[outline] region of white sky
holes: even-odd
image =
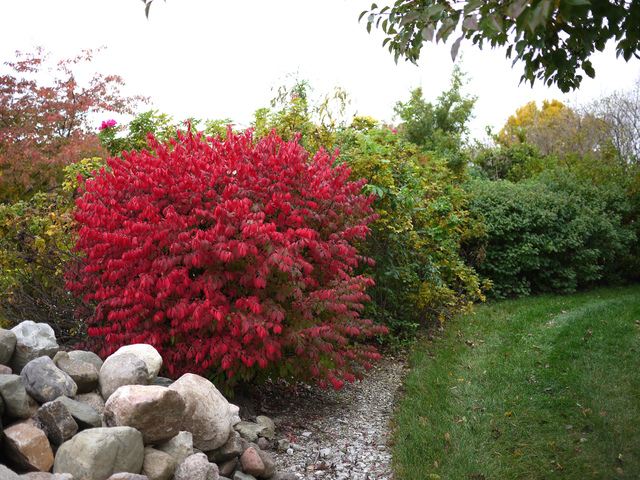
[[[10,59],[15,50],[27,50],[37,45],[43,46],[56,57],[77,53],[80,49],[107,46],[93,64],[98,72],[120,74],[127,83],[128,93],[140,93],[151,97],[152,106],[177,118],[231,118],[240,125],[249,123],[255,109],[267,105],[273,94],[272,88],[282,84],[290,73],[309,80],[317,93],[325,93],[337,86],[347,89],[356,112],[392,122],[394,102],[407,98],[410,88],[422,86],[427,98],[434,98],[447,86],[452,67],[448,46],[427,46],[418,67],[402,62],[397,66],[387,50],[381,47],[381,36],[367,34],[364,25],[357,22],[358,13],[370,5],[370,0],[225,0],[155,0],[149,20],[145,19],[142,1],[131,0],[0,0],[0,60]],[[596,80],[585,79],[580,90],[565,97],[559,90],[519,85],[521,66],[513,68],[501,51],[478,50],[471,45],[463,46],[464,68],[469,74],[468,92],[479,96],[471,129],[479,138],[487,125],[499,128],[517,107],[531,100],[558,98],[574,103],[583,103],[616,89],[627,88],[640,76],[640,60],[616,60],[612,49],[595,57]]]

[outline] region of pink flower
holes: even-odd
[[[101,131],[106,129],[109,128],[115,127],[117,123],[114,119],[108,119],[110,120],[102,121],[101,125],[99,129]]]

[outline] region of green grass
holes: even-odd
[[[394,462],[398,480],[427,479],[465,480],[540,479],[607,479],[640,478],[640,287],[602,289],[570,296],[542,296],[496,303],[480,307],[475,314],[462,317],[448,324],[440,339],[419,342],[411,358],[411,371],[406,380],[404,396],[396,413],[394,429]]]

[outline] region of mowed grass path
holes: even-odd
[[[462,317],[447,325],[441,338],[419,342],[411,359],[412,369],[405,383],[405,391],[396,414],[394,460],[398,480],[439,479],[447,480],[558,479],[640,479],[640,287],[602,289],[570,296],[544,296],[494,303],[480,307],[475,314]]]

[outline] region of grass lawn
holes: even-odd
[[[394,461],[398,480],[565,479],[640,479],[640,287],[601,289],[569,296],[544,296],[499,302],[480,307],[475,314],[459,318],[447,325],[441,338],[419,342],[411,358],[411,371],[405,383],[405,392],[395,417]]]

